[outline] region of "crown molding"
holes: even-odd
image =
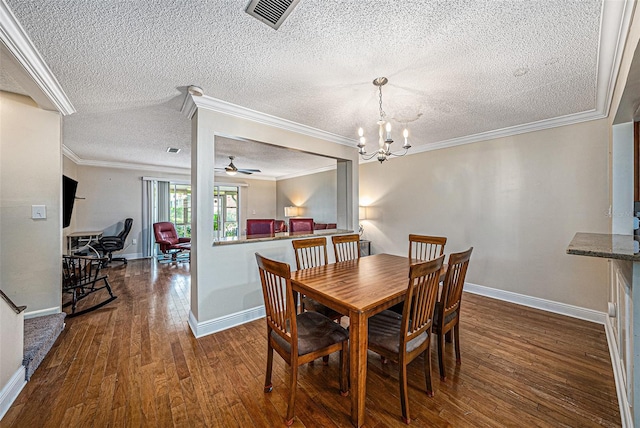
[[[335,165],[331,165],[329,166],[323,167],[297,173],[290,174],[276,177],[276,181],[294,178],[310,175],[328,171],[336,170],[337,166]]]
[[[142,164],[137,163],[115,162],[105,161],[85,160],[80,158],[72,151],[63,144],[62,149],[63,156],[65,156],[76,164],[82,166],[90,166],[108,168],[124,169],[140,171],[150,171],[168,173],[182,174],[191,175],[191,169],[187,168],[173,167],[156,165]]]
[[[38,87],[62,115],[69,115],[77,112],[68,98],[54,75],[43,59],[22,27],[4,0],[0,0],[0,38],[4,43],[9,51],[16,59],[26,72],[34,81]]]
[[[192,95],[188,93],[187,93],[184,101],[180,111],[183,115],[189,119],[192,119],[197,109],[196,103],[195,103]]]
[[[603,1],[600,26],[600,36],[597,64],[596,111],[604,116],[608,116],[623,55],[635,7],[636,0],[625,0],[623,1]]]
[[[350,146],[355,146],[356,140],[311,127],[244,107],[214,98],[206,96],[200,96],[196,97],[188,97],[183,105],[182,112],[190,119],[195,112],[195,108],[191,107],[189,99],[194,103],[196,108],[200,108],[233,116],[304,135],[334,143]]]

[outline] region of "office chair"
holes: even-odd
[[[118,235],[112,236],[104,236],[100,238],[96,246],[96,250],[100,252],[108,258],[105,266],[109,265],[113,261],[121,261],[125,266],[127,263],[127,259],[123,257],[113,257],[112,253],[116,251],[120,251],[124,249],[127,237],[132,227],[133,219],[127,218],[124,222],[124,228]]]

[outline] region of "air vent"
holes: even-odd
[[[177,148],[175,148],[169,147],[168,149],[167,147],[167,152],[170,153],[176,154],[179,153],[181,149]]]
[[[247,13],[271,27],[277,30],[299,2],[301,0],[252,0],[246,10]]]

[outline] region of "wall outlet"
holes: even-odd
[[[137,244],[137,240],[135,239],[136,238],[132,239],[132,245],[136,245]]]

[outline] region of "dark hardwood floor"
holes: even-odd
[[[282,426],[286,410],[288,369],[281,358],[274,356],[273,393],[263,393],[266,356],[265,323],[263,319],[195,340],[188,326],[190,276],[188,263],[162,264],[142,260],[129,262],[127,267],[114,266],[107,271],[117,299],[96,311],[67,320],[64,332],[0,423],[0,427],[166,427],[170,426],[249,427]],[[438,379],[435,343],[432,352],[435,398],[425,394],[422,356],[409,365],[409,396],[413,427],[615,427],[621,424],[605,333],[603,326],[464,293],[461,320],[462,365],[456,367],[452,343],[447,345],[448,378],[445,384]],[[350,398],[340,396],[338,389],[338,356],[332,356],[328,367],[320,362],[300,368],[294,426],[317,427],[349,427]],[[369,352],[366,427],[401,427],[397,364],[383,364],[376,355]]]

